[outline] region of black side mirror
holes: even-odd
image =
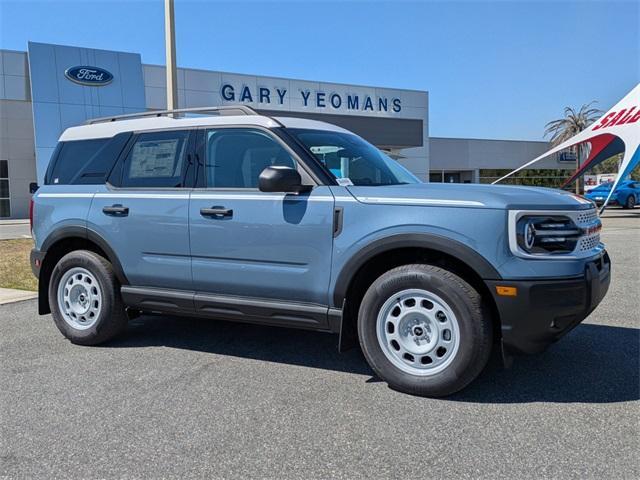
[[[37,183],[35,182],[31,182],[29,185],[29,192],[31,195],[35,194],[39,187]]]
[[[302,180],[298,171],[294,168],[283,166],[271,166],[264,169],[259,176],[259,190],[265,192],[274,192],[299,193],[311,190],[312,186],[308,185],[302,185]]]

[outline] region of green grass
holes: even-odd
[[[13,240],[0,240],[0,287],[34,291],[37,291],[37,280],[33,274],[30,267],[30,252],[33,246],[33,241],[30,239],[17,239]]]

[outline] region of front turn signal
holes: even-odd
[[[514,297],[517,296],[517,288],[512,286],[496,286],[496,291],[498,295],[503,296],[510,296]]]

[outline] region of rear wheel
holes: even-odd
[[[480,295],[465,281],[451,272],[435,266],[417,264],[399,267],[385,273],[374,282],[364,296],[359,313],[358,326],[360,341],[364,354],[373,370],[393,388],[409,393],[434,397],[448,395],[462,389],[480,373],[489,358],[492,342],[491,319],[483,310]]]
[[[636,200],[634,195],[632,194],[633,195],[629,195],[624,205],[624,208],[628,209],[632,209],[634,208],[636,204]]]
[[[108,261],[92,251],[78,250],[65,255],[55,267],[52,273],[49,289],[49,301],[54,321],[63,335],[74,343],[85,345],[95,345],[113,338],[126,328],[128,320],[119,292],[119,284]]]

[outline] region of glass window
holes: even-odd
[[[122,187],[183,187],[183,175],[185,164],[185,155],[187,147],[189,131],[176,131],[172,132],[157,132],[140,134],[125,160]]]
[[[68,184],[84,166],[88,164],[91,160],[107,143],[110,139],[96,139],[64,142],[62,145],[51,174],[51,183],[56,184]]]
[[[10,200],[8,199],[0,199],[0,217],[9,217],[10,215]]]
[[[342,132],[304,129],[287,129],[303,144],[308,148],[311,152],[332,174],[337,179],[343,179],[355,185],[389,185],[415,183],[421,183],[416,177],[394,160],[390,158],[375,147],[356,135]]]
[[[206,172],[207,186],[217,188],[257,188],[259,175],[267,166],[286,166],[295,168],[296,164],[294,160],[284,147],[269,135],[259,130],[230,128],[207,131],[206,148]]]
[[[8,160],[0,160],[0,217],[10,217],[10,201],[8,173]]]
[[[9,198],[9,183],[8,179],[0,179],[0,198]]]

